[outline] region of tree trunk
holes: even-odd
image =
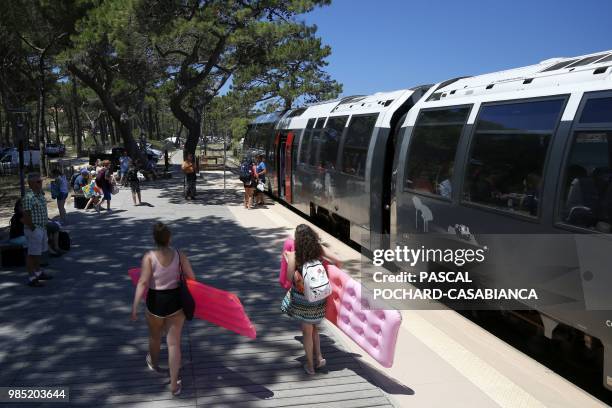
[[[148,121],[147,119],[148,134],[149,140],[153,140],[154,128],[153,116],[152,111],[152,106],[150,103],[148,106]]]
[[[83,155],[82,143],[83,133],[82,126],[79,109],[80,104],[78,103],[77,84],[77,80],[75,75],[71,75],[72,87],[72,103],[74,111],[74,118],[76,141],[76,148],[78,157]]]
[[[54,123],[56,136],[56,140],[58,144],[61,144],[60,130],[59,117],[58,108],[56,104],[54,107],[54,114],[55,112],[54,119]]]
[[[73,148],[75,148],[76,142],[75,132],[76,133],[73,117],[73,113],[72,104],[68,104],[66,108],[65,106],[66,111],[66,115],[70,131],[70,135]]]
[[[6,146],[11,146],[10,129],[10,121],[9,119],[10,117],[6,106],[4,106],[4,119],[5,117],[4,124],[4,136],[6,144]]]
[[[182,95],[178,95],[170,99],[170,107],[174,115],[182,124],[187,130],[187,136],[183,152],[184,159],[190,152],[195,158],[195,151],[201,135],[201,129],[202,113],[204,106],[201,106],[196,109],[193,109],[193,117],[188,114],[181,106]]]
[[[46,96],[44,84],[45,75],[44,68],[44,52],[40,54],[39,63],[39,72],[40,78],[38,104],[38,120],[37,127],[39,134],[40,162],[40,172],[42,176],[47,176],[46,155],[45,149],[46,145],[45,130],[45,116]]]
[[[156,136],[158,140],[161,140],[160,121],[159,118],[159,114],[158,109],[156,109],[155,114],[155,122]]]
[[[104,114],[103,114],[99,116],[98,121],[99,126],[100,130],[101,140],[103,145],[106,145],[108,141],[108,135],[106,123],[106,119]]]
[[[115,131],[111,117],[107,114],[105,116],[107,123],[111,141],[111,145],[115,146],[118,142],[116,138],[116,134]]]

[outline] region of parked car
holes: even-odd
[[[48,156],[63,156],[65,153],[65,145],[61,144],[53,143],[47,143],[46,146],[45,151]]]
[[[40,150],[24,150],[24,166],[35,166],[39,165],[40,161]],[[13,148],[5,154],[0,159],[0,163],[7,163],[16,168],[19,164],[19,153],[17,149]]]

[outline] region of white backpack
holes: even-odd
[[[324,267],[318,259],[313,261],[310,261],[304,264],[302,268],[302,274],[304,282],[304,295],[309,302],[314,302],[322,300],[328,297],[332,293],[332,289]]]

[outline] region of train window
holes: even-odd
[[[308,120],[307,125],[302,138],[300,150],[299,155],[299,162],[304,164],[308,163],[309,152],[311,143],[312,129],[316,120],[314,118]]]
[[[593,56],[584,58],[579,61],[568,66],[568,68],[570,68],[587,65],[603,57],[606,54],[600,54]]]
[[[320,144],[321,138],[321,129],[317,127],[321,118],[314,127],[316,128],[311,131],[310,146],[308,151],[308,155],[306,158],[307,163],[312,166],[317,166],[317,158],[319,155]]]
[[[470,107],[454,107],[449,109],[426,111],[421,112],[416,123],[411,139],[407,160],[406,175],[406,188],[411,190],[439,195],[446,198],[451,198],[452,189],[451,176],[457,148],[461,133],[469,113]]]
[[[378,116],[378,114],[372,114],[374,115],[354,116],[350,121],[345,138],[342,154],[342,172],[360,177],[365,177],[365,172],[366,162],[370,139]]]
[[[326,119],[327,118],[323,117],[317,120],[315,127],[315,129],[322,129],[324,125]]]
[[[606,233],[612,233],[612,131],[581,131],[575,133],[573,144],[565,171],[563,190],[559,213],[562,221],[568,224]]]
[[[601,60],[597,61],[597,63],[600,63],[612,61],[612,54],[609,55],[605,58]]]
[[[547,72],[557,70],[562,68],[579,60],[577,59],[571,59],[573,60],[568,60],[560,62],[540,72]]]
[[[340,116],[338,117],[330,117],[324,130],[321,136],[319,162],[319,166],[326,169],[335,169],[336,167],[337,155],[341,137],[349,116]]]
[[[612,97],[607,97],[605,98],[592,98],[587,101],[580,118],[580,123],[612,123]]]
[[[485,106],[481,110],[474,135],[468,168],[466,172],[463,195],[465,200],[533,217],[538,216],[542,174],[550,139],[558,121],[565,99],[529,102],[509,103]]]

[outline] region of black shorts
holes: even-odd
[[[139,181],[131,181],[130,184],[130,186],[132,193],[140,193],[140,186]]]
[[[174,288],[176,289],[161,290],[149,289],[148,292],[146,302],[147,308],[150,313],[158,317],[166,317],[175,313],[182,309],[180,294],[180,288]]]

